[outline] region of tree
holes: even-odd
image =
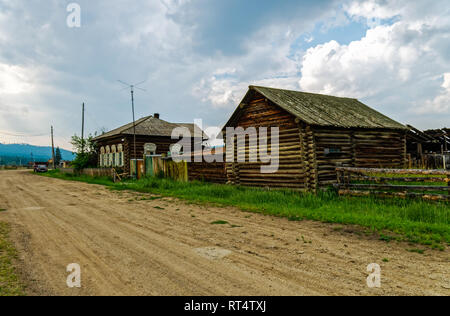
[[[60,165],[62,158],[61,151],[59,147],[57,147],[55,155],[55,165],[58,166]]]
[[[71,164],[78,170],[91,167],[96,167],[98,162],[98,149],[96,144],[93,140],[95,136],[90,134],[87,138],[83,139],[76,135],[72,136],[71,144],[72,144],[77,154],[75,159]]]

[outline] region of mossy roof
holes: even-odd
[[[136,135],[147,136],[156,136],[171,137],[174,129],[178,127],[184,127],[188,128],[191,133],[191,136],[194,137],[194,129],[201,135],[205,136],[201,130],[197,125],[186,123],[171,123],[152,116],[148,116],[140,119],[136,120],[135,124],[136,130]],[[120,135],[133,135],[134,133],[133,122],[127,124],[103,134],[93,139],[96,141]]]
[[[257,86],[250,86],[249,91],[241,104],[246,105],[252,95],[252,92],[255,91],[285,110],[309,125],[341,127],[344,128],[370,128],[399,129],[406,130],[407,127],[386,116],[355,99],[303,92],[279,89]]]

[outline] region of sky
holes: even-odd
[[[118,127],[132,120],[130,93],[118,80],[133,83],[145,81],[135,93],[136,118],[159,113],[162,119],[173,122],[191,122],[202,118],[204,126],[223,126],[245,94],[249,85],[260,85],[355,98],[400,122],[422,129],[450,127],[450,7],[447,0],[370,0],[366,1],[350,0],[341,1],[325,0],[306,1],[294,0],[134,0],[81,0],[75,1],[53,0],[0,0],[0,142],[50,145],[50,126],[54,125],[56,146],[71,150],[70,136],[81,133],[81,103],[86,103],[86,133],[93,133]],[[74,2],[80,9],[80,25],[75,27],[74,11],[68,11]]]

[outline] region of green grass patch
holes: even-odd
[[[232,206],[237,207],[245,211],[288,218],[290,220],[312,220],[343,225],[358,225],[371,232],[377,233],[382,240],[389,241],[394,240],[407,241],[436,247],[440,244],[450,245],[450,204],[445,202],[433,202],[416,199],[388,199],[373,197],[351,197],[339,196],[332,190],[315,195],[288,190],[267,190],[260,188],[254,188],[193,182],[188,183],[172,181],[168,179],[150,178],[114,184],[110,179],[63,175],[58,172],[51,172],[45,175],[57,178],[105,185],[114,190],[129,190],[163,196],[177,197],[193,203],[210,203],[220,206]]]
[[[9,235],[10,229],[7,223],[0,222],[0,296],[21,296],[25,295],[25,289],[23,285],[20,281],[15,271],[13,264],[13,260],[16,258],[17,254],[15,249],[12,245],[9,240]]]
[[[0,207],[0,212],[6,212],[8,210],[4,209],[1,209]]]
[[[413,253],[424,254],[425,252],[425,250],[419,249],[408,249],[408,251]]]
[[[161,199],[163,198],[159,196],[155,196],[153,197],[143,197],[139,200],[144,201],[152,201],[160,199]]]
[[[215,221],[210,224],[214,225],[223,225],[230,224],[226,221],[220,220],[216,221]]]

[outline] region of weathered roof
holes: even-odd
[[[162,136],[171,137],[174,129],[178,127],[184,127],[188,128],[191,133],[192,137],[194,137],[194,130],[204,137],[204,133],[202,131],[198,126],[194,124],[184,123],[172,123],[156,118],[152,116],[148,116],[135,121],[135,125],[136,131],[136,135],[153,136]],[[95,141],[101,140],[107,138],[120,135],[133,135],[134,133],[133,122],[127,124],[94,138]]]
[[[250,86],[249,91],[241,104],[246,104],[254,91],[259,93],[277,105],[309,125],[324,126],[330,126],[348,128],[374,128],[397,129],[407,129],[407,127],[399,123],[362,103],[356,99],[339,97],[317,94],[295,91],[256,86]]]

